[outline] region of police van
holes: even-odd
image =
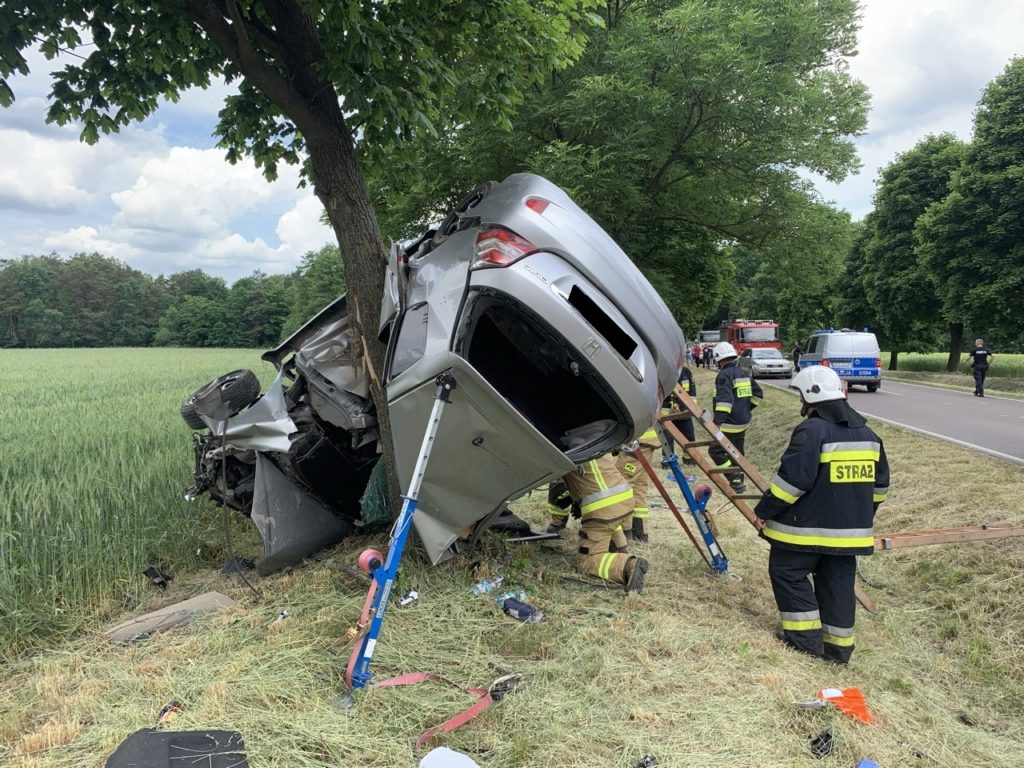
[[[799,360],[800,370],[813,365],[824,365],[833,369],[841,379],[851,385],[864,385],[869,392],[875,392],[881,386],[881,364],[880,349],[874,333],[853,331],[846,329],[836,330],[815,330],[806,343]]]

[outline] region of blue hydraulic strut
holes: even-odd
[[[728,560],[721,549],[703,514],[711,496],[710,489],[705,486],[706,492],[702,493],[698,499],[691,490],[685,476],[680,467],[678,456],[674,452],[665,458],[665,462],[670,468],[698,528],[711,557],[711,567],[718,573],[725,573],[728,569]]]
[[[369,668],[388,602],[394,585],[403,551],[410,531],[420,489],[445,405],[450,403],[450,395],[456,384],[454,376],[449,371],[437,376],[435,400],[411,480],[408,493],[402,496],[404,500],[401,511],[392,529],[387,557],[381,562],[382,556],[374,550],[366,550],[360,556],[360,567],[369,570],[372,578],[371,591],[372,598],[368,616],[372,616],[368,630],[357,646],[349,663],[346,675],[349,687],[353,690],[367,686],[372,678]]]

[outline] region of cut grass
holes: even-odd
[[[414,550],[403,562],[398,590],[417,589],[421,599],[404,608],[392,603],[372,668],[378,679],[413,670],[428,670],[471,685],[484,685],[506,670],[526,673],[524,686],[466,726],[433,742],[464,752],[488,768],[519,766],[631,767],[648,751],[661,765],[694,768],[715,765],[792,768],[824,765],[808,750],[808,738],[831,728],[836,742],[828,765],[851,766],[864,757],[886,766],[1018,766],[1024,743],[1024,542],[1020,539],[889,552],[860,561],[881,611],[858,616],[856,653],[848,670],[831,666],[783,648],[772,636],[778,618],[766,574],[767,547],[731,508],[714,515],[736,579],[710,576],[668,510],[652,495],[652,542],[643,549],[654,565],[643,597],[575,581],[573,540],[515,546],[489,535],[480,546],[432,569]],[[124,650],[105,644],[97,621],[57,648],[12,662],[0,684],[0,762],[30,767],[99,765],[131,731],[152,725],[161,707],[174,697],[186,705],[173,729],[229,728],[242,732],[252,766],[412,766],[420,759],[411,746],[419,733],[468,706],[471,698],[435,684],[362,693],[353,711],[335,707],[348,649],[336,656],[326,651],[357,618],[367,585],[344,571],[366,545],[382,546],[380,537],[345,541],[322,560],[258,582],[264,598],[258,603],[236,582],[207,569],[179,576],[165,595],[136,580],[131,586],[151,608],[216,587],[241,601],[231,610]],[[893,471],[892,490],[877,519],[877,530],[915,529],[1008,520],[1024,525],[1020,493],[1024,470],[951,445],[879,424]],[[794,396],[769,388],[748,437],[750,458],[765,472],[773,471],[798,417]],[[474,560],[527,589],[546,619],[534,626],[501,615],[490,598],[469,596]],[[792,706],[825,686],[861,686],[878,723],[865,727],[830,710],[810,711]],[[544,494],[537,492],[513,506],[537,527],[544,525]],[[700,400],[706,404],[713,374],[699,369]]]

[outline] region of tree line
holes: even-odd
[[[731,248],[739,279],[731,310],[774,315],[799,330],[798,340],[812,327],[867,327],[876,332],[884,349],[891,350],[890,368],[898,367],[898,352],[948,351],[947,371],[955,371],[963,350],[973,346],[974,337],[983,336],[990,347],[1007,352],[1024,352],[1024,327],[1020,313],[1024,279],[1024,110],[1024,58],[1015,58],[985,87],[975,111],[972,140],[965,143],[952,134],[928,135],[880,170],[871,210],[863,221],[832,229],[830,237],[837,237],[829,258],[793,271],[779,270],[741,246]]]
[[[984,334],[999,347],[1020,342],[1009,313],[1020,285],[1020,109],[1017,64],[985,91],[970,146],[937,136],[935,150],[923,149],[936,174],[910,195],[903,188],[905,156],[883,173],[872,214],[860,224],[823,202],[801,172],[808,169],[837,182],[859,166],[851,139],[867,128],[868,92],[845,65],[856,52],[857,0],[794,0],[784,8],[769,0],[590,2],[570,0],[505,8],[497,19],[490,3],[467,0],[443,20],[420,3],[349,4],[346,12],[255,1],[244,15],[195,5],[111,7],[91,0],[68,12],[34,0],[27,14],[0,13],[16,32],[0,43],[0,77],[29,69],[22,51],[40,41],[47,56],[82,46],[86,54],[54,72],[49,121],[80,123],[88,143],[152,113],[160,99],[217,76],[242,82],[239,93],[227,98],[217,130],[231,162],[247,153],[272,178],[279,162],[302,163],[339,240],[349,292],[364,322],[374,329],[382,275],[382,237],[413,236],[482,181],[521,171],[539,172],[567,190],[622,246],[659,290],[689,336],[730,316],[770,316],[800,339],[813,327],[871,327],[893,351],[955,346],[956,334]],[[282,333],[313,312],[292,295],[294,278],[256,275],[220,292],[174,288],[170,278],[116,280],[129,308],[113,319],[98,309],[69,310],[60,300],[33,304],[33,294],[4,318],[28,318],[48,345],[64,319],[76,340],[112,339],[119,343],[271,343],[276,320],[288,305]],[[7,323],[6,343],[29,344],[28,335]],[[0,80],[0,105],[14,99],[5,79]],[[138,311],[152,292],[155,311]],[[383,356],[369,333],[372,359]]]
[[[306,253],[297,269],[286,275],[267,275],[257,272],[232,284],[197,269],[153,277],[99,253],[82,253],[66,259],[54,255],[28,256],[13,260],[0,260],[0,347],[92,347],[121,346],[272,347],[345,290],[337,245]]]

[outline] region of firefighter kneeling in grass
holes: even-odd
[[[769,573],[782,624],[781,639],[798,650],[840,664],[847,664],[854,650],[856,556],[874,553],[873,517],[888,491],[889,469],[881,439],[866,425],[865,419],[848,404],[842,382],[834,371],[824,366],[811,366],[794,377],[791,386],[799,391],[803,403],[801,413],[808,417],[795,428],[780,465],[755,512],[762,524],[761,535],[770,542]]]
[[[649,565],[647,559],[627,553],[623,528],[633,513],[634,500],[632,488],[616,468],[614,459],[610,454],[597,459],[588,461],[578,466],[576,470],[564,476],[563,481],[573,502],[579,505],[581,521],[577,559],[577,570],[581,573],[624,585],[626,591],[643,591],[645,578]],[[549,531],[560,531],[565,525],[568,516],[553,513]],[[565,497],[555,491],[556,499],[549,498],[549,509],[559,509],[558,499],[564,503]]]
[[[626,539],[644,543],[650,541],[646,524],[649,516],[648,490],[650,481],[646,472],[636,457],[637,452],[641,452],[650,465],[655,450],[659,447],[660,443],[657,433],[653,427],[639,437],[635,444],[623,447],[616,460],[616,467],[632,488],[634,496],[633,514],[623,522],[623,528]]]

